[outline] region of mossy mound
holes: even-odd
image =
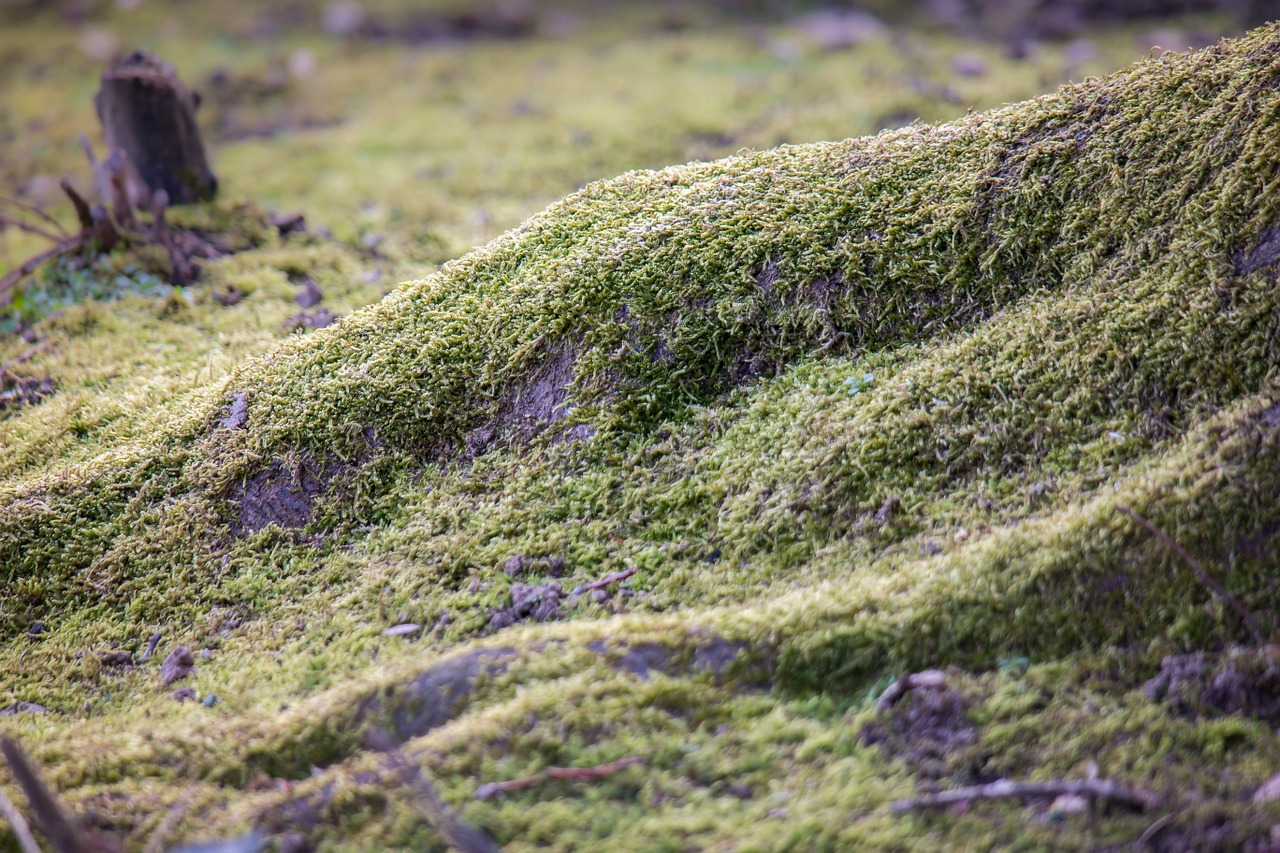
[[[1175,553],[1123,510],[1152,519],[1265,622],[1280,604],[1275,555],[1280,548],[1280,294],[1275,281],[1280,210],[1280,26],[1194,54],[1157,56],[1120,74],[959,121],[834,143],[791,146],[593,183],[489,244],[332,326],[248,360],[228,377],[147,412],[84,424],[96,456],[63,444],[10,465],[0,493],[0,630],[14,694],[59,713],[13,723],[75,807],[141,846],[176,800],[187,798],[177,836],[294,829],[335,847],[439,848],[402,777],[363,745],[369,729],[384,729],[433,776],[447,802],[510,849],[602,847],[812,849],[1126,845],[1147,831],[1173,845],[1264,839],[1278,807],[1250,801],[1279,747],[1268,702],[1157,702],[1140,691],[1165,654],[1251,643],[1210,662],[1265,700],[1276,664]],[[1082,777],[1092,761],[1105,776],[1154,790],[1173,818],[1110,812],[1088,819],[1007,803],[937,816],[892,815],[885,805],[914,787],[1016,778]],[[107,645],[134,648],[156,629],[208,650],[192,685],[220,701],[207,707],[155,698],[155,669],[103,665]],[[952,693],[925,731],[866,702],[895,674],[948,665]],[[489,800],[473,797],[479,784],[636,755],[646,759],[598,782],[554,782]],[[383,630],[400,622],[424,626],[411,644]]]

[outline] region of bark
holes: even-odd
[[[123,151],[126,158],[127,192],[133,206],[150,209],[155,193],[162,190],[168,194],[169,204],[184,204],[213,199],[217,189],[217,180],[209,165],[195,118],[198,96],[180,81],[173,67],[151,54],[137,52],[119,60],[104,71],[95,104],[110,152]]]

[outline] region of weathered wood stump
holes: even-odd
[[[208,163],[195,118],[199,97],[180,81],[173,67],[152,54],[140,51],[118,60],[103,72],[100,89],[94,99],[109,151],[122,150],[127,158],[126,174],[128,197],[135,207],[150,208],[158,190],[166,191],[170,204],[183,204],[212,199],[217,191],[217,180]]]

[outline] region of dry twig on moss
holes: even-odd
[[[1020,782],[1001,780],[989,784],[967,787],[894,801],[890,806],[891,812],[902,813],[920,809],[939,808],[978,800],[1051,798],[1066,795],[1070,795],[1109,802],[1138,811],[1156,809],[1161,803],[1154,793],[1138,788],[1129,788],[1108,780],[1089,779],[1074,781]]]
[[[529,788],[550,780],[594,781],[606,778],[626,767],[643,764],[645,759],[638,756],[631,756],[593,767],[575,768],[550,767],[538,774],[503,782],[488,783],[479,787],[475,792],[476,799],[486,799],[503,794]]]
[[[606,575],[598,580],[579,587],[575,589],[573,594],[579,595],[585,592],[604,588],[612,584],[629,578],[637,573],[638,569],[634,566],[629,568]]]
[[[1188,552],[1174,539],[1154,523],[1126,505],[1117,505],[1117,510],[1139,524],[1167,547],[1189,567],[1200,582],[1222,601],[1235,611],[1252,635],[1259,648],[1266,643],[1265,633],[1256,618],[1240,600],[1232,594],[1207,571],[1205,567]]]

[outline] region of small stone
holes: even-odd
[[[1252,798],[1254,803],[1261,803],[1272,802],[1280,799],[1280,772],[1269,779],[1257,790]]]
[[[215,694],[211,693],[206,696],[202,702],[203,706],[210,708],[218,703],[219,699]]]
[[[311,308],[319,304],[323,299],[323,293],[314,280],[308,277],[303,279],[300,283],[301,290],[294,297],[294,301],[301,307],[305,309]]]
[[[247,398],[245,392],[241,391],[237,391],[234,395],[228,416],[223,422],[223,427],[229,429],[238,429],[246,423],[247,419]]]
[[[601,589],[591,590],[591,597],[594,602],[598,604],[603,604],[610,600],[612,596],[608,589]]]
[[[523,555],[517,554],[510,557],[506,562],[504,568],[504,572],[510,577],[516,577],[523,573],[526,567],[526,561]]]
[[[47,708],[36,703],[22,701],[18,701],[0,711],[0,717],[15,716],[22,714],[28,714],[43,715],[48,713]]]
[[[417,623],[406,622],[387,628],[382,632],[383,636],[390,637],[408,637],[421,631],[421,625]]]
[[[133,662],[133,654],[129,651],[115,651],[102,654],[99,659],[104,666],[116,666],[131,665]]]
[[[162,687],[167,687],[176,681],[186,677],[194,670],[194,658],[190,649],[185,646],[179,646],[172,651],[162,664]]]
[[[34,621],[29,627],[27,631],[28,635],[33,636],[38,636],[45,633],[48,630],[46,624],[40,621]]]
[[[488,626],[494,630],[501,630],[514,624],[515,619],[511,613],[504,610],[500,610],[493,613],[488,622]]]
[[[193,700],[198,697],[194,688],[188,686],[177,689],[171,693],[171,698],[178,702],[182,702],[188,700]]]

